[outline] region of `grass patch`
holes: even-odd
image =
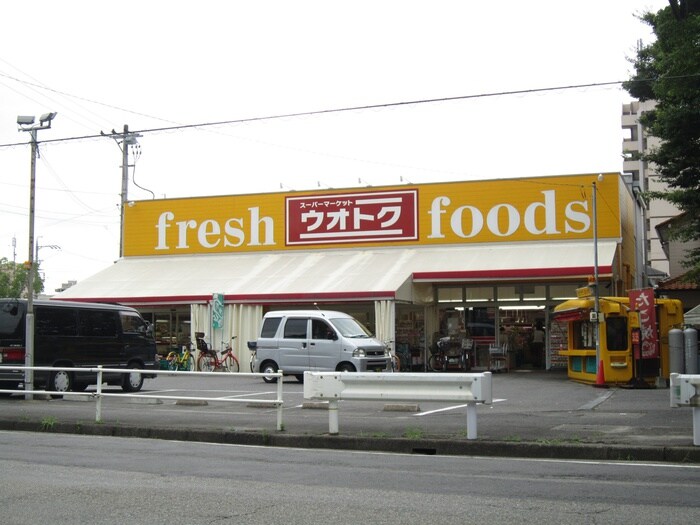
[[[378,431],[380,432],[370,432],[372,433],[360,432],[358,435],[359,438],[366,438],[385,439],[390,437],[390,435],[386,432]]]
[[[57,418],[53,416],[45,416],[41,421],[40,430],[44,432],[47,432],[53,430],[57,422]]]
[[[424,433],[422,429],[415,427],[409,427],[404,431],[403,436],[403,437],[411,439],[420,439],[422,438]]]

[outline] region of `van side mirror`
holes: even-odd
[[[337,334],[333,331],[329,331],[326,337],[329,340],[334,340],[332,341],[338,340],[338,338]]]

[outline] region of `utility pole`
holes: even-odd
[[[123,257],[124,247],[124,219],[125,207],[128,202],[129,157],[129,146],[138,144],[137,138],[143,135],[129,131],[128,125],[124,124],[122,133],[118,133],[113,129],[110,135],[100,132],[104,136],[111,136],[120,148],[122,153],[121,178],[120,209],[120,236],[119,257]]]
[[[594,304],[595,316],[592,311],[590,321],[594,323],[595,331],[596,367],[596,387],[605,387],[603,368],[603,362],[601,358],[601,344],[600,340],[601,330],[601,323],[603,320],[603,315],[600,311],[599,261],[598,254],[598,223],[597,200],[598,187],[595,180],[592,183],[592,202],[593,224],[594,262]],[[603,175],[599,174],[597,178],[597,183],[602,183],[604,179]]]
[[[601,365],[600,359],[601,357],[600,336],[600,305],[599,282],[598,238],[597,196],[597,186],[595,180],[592,183],[592,201],[594,248],[594,288],[595,330],[596,367],[596,372]]]
[[[125,124],[123,128],[122,143],[122,173],[121,182],[120,205],[120,238],[119,257],[123,257],[124,245],[124,220],[125,208],[128,198],[128,172],[129,164],[128,159],[129,155],[129,151],[127,139],[129,135],[128,125]]]

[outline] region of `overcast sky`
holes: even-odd
[[[51,130],[38,131],[38,141],[94,136],[124,129],[142,131],[128,192],[131,200],[396,184],[622,171],[620,109],[629,98],[619,85],[482,97],[478,95],[627,80],[638,40],[650,41],[650,30],[634,16],[647,8],[655,11],[667,5],[663,0],[505,1],[294,1],[136,1],[12,0],[3,3],[3,26],[0,37],[0,256],[21,262],[27,259],[30,159],[29,134],[17,132],[16,116],[58,111]],[[109,266],[118,258],[121,152],[114,139],[97,137],[40,144],[41,158],[37,161],[35,230],[48,293],[69,280],[82,280]],[[377,105],[368,109],[279,118],[266,117]],[[146,130],[226,121],[230,124],[154,132]],[[450,99],[431,103],[391,105],[399,102]]]

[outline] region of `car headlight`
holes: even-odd
[[[364,349],[355,349],[353,352],[353,357],[358,358],[366,357],[366,354]]]

